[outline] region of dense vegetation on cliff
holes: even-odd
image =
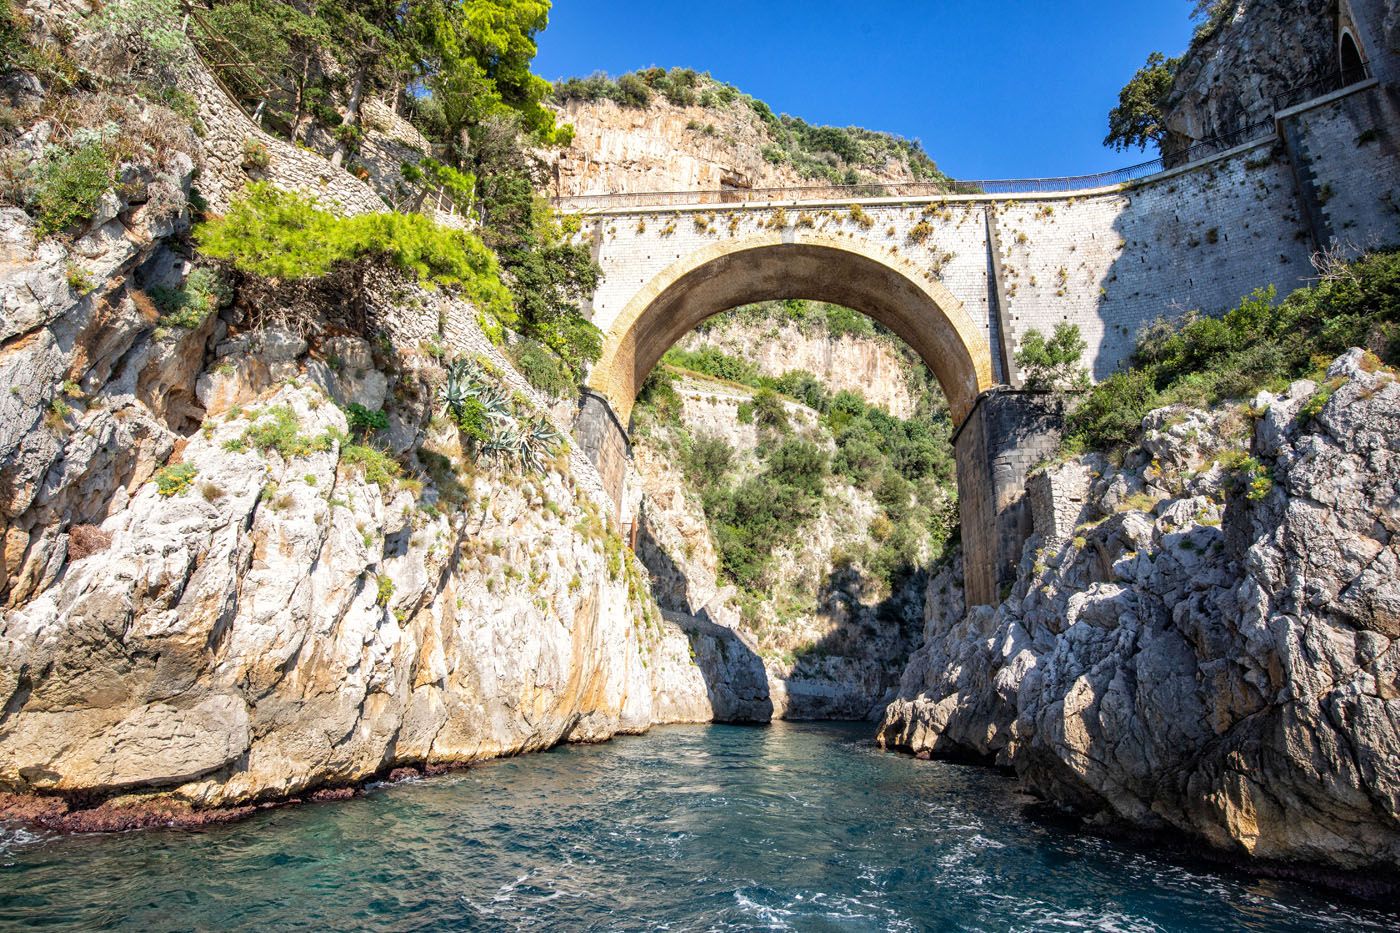
[[[879,511],[868,546],[848,556],[888,590],[924,562],[943,554],[955,529],[955,499],[950,420],[942,397],[916,360],[909,369],[925,375],[915,416],[898,419],[851,391],[830,392],[813,373],[797,370],[776,377],[762,375],[752,362],[708,346],[698,350],[671,350],[644,385],[637,412],[641,428],[663,423],[680,436],[678,452],[690,482],[700,494],[726,576],[743,589],[756,594],[764,592],[775,550],[793,544],[816,512],[830,481],[873,492]],[[676,379],[685,374],[700,374],[757,390],[738,412],[739,421],[757,426],[763,470],[755,475],[737,475],[734,450],[721,438],[686,432],[680,421],[681,402],[675,388]],[[848,309],[798,304],[798,316],[811,315],[831,337],[854,332],[876,339],[875,324]],[[820,419],[814,429],[803,429],[788,414],[787,403],[795,401],[813,411]],[[774,314],[772,307],[749,307],[724,315],[740,321]]]
[[[279,0],[235,0],[194,9],[188,38],[178,27],[181,12],[174,0],[117,0],[92,17],[89,31],[39,34],[8,4],[0,30],[9,66],[25,68],[62,93],[47,95],[36,112],[6,107],[4,134],[39,117],[58,118],[59,131],[39,161],[9,147],[0,156],[0,201],[28,209],[45,235],[70,233],[93,216],[102,195],[118,183],[113,166],[133,159],[133,144],[158,148],[178,135],[175,122],[197,124],[192,99],[180,87],[181,73],[198,49],[266,130],[327,155],[331,164],[365,177],[355,158],[365,138],[364,110],[371,97],[385,100],[415,126],[429,146],[401,168],[405,204],[420,205],[429,190],[443,190],[479,221],[475,233],[439,227],[425,217],[396,211],[338,222],[323,205],[265,187],[249,191],[229,218],[211,218],[197,239],[251,284],[333,277],[340,282],[360,280],[353,269],[369,262],[397,267],[426,281],[466,288],[496,325],[520,331],[515,350],[537,382],[553,393],[570,389],[600,350],[600,335],[579,310],[599,274],[585,247],[571,241],[572,227],[535,194],[542,170],[536,148],[568,142],[571,133],[544,104],[550,85],[529,72],[536,33],[546,25],[549,3],[542,0],[475,0],[447,5],[416,1],[395,5],[339,0],[306,8]],[[131,114],[104,130],[103,110],[111,115],[123,93],[143,97],[165,109]],[[244,166],[254,173],[268,166],[266,148],[249,139]],[[353,300],[358,290],[320,289],[318,301]],[[286,289],[243,289],[244,298],[262,292],[274,303],[287,300]]]
[[[1072,449],[1120,450],[1136,440],[1144,416],[1152,409],[1173,403],[1210,404],[1229,399],[1246,399],[1261,390],[1277,391],[1294,379],[1308,377],[1325,384],[1322,374],[1328,361],[1351,346],[1368,347],[1380,363],[1400,366],[1400,251],[1375,253],[1352,263],[1326,263],[1317,282],[1278,300],[1274,288],[1257,291],[1220,318],[1194,313],[1172,321],[1160,321],[1143,331],[1128,367],[1092,387],[1070,418],[1067,442]]]

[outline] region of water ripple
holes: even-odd
[[[151,930],[371,929],[395,930],[1052,930],[1079,931],[1396,929],[1400,916],[1326,897],[1308,889],[1164,859],[1153,853],[1027,821],[1013,781],[989,770],[882,754],[863,741],[866,726],[782,724],[769,728],[675,727],[598,746],[581,746],[497,762],[439,778],[374,786],[359,800],[270,811],[243,823],[191,832],[162,831],[65,838],[0,827],[0,928]]]

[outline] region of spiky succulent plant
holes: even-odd
[[[439,394],[440,399],[479,454],[514,462],[531,472],[544,472],[546,460],[558,450],[564,438],[548,419],[535,415],[516,416],[510,395],[486,379],[479,366],[467,359],[458,359],[447,366],[447,381]]]

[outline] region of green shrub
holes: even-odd
[[[177,0],[116,0],[100,7],[91,24],[95,32],[124,38],[142,49],[144,64],[164,69],[172,69],[185,62],[189,53],[189,43],[181,27],[181,9]]]
[[[381,573],[377,576],[376,585],[376,604],[381,607],[388,607],[392,599],[396,588],[392,579],[386,575]]]
[[[242,165],[245,170],[257,172],[266,170],[271,165],[271,154],[267,146],[259,140],[250,137],[244,140],[242,148]]]
[[[94,286],[89,273],[80,265],[70,262],[66,269],[66,279],[70,288],[79,295],[84,295],[91,290]]]
[[[480,399],[473,397],[468,397],[463,399],[460,405],[451,410],[453,419],[470,450],[476,451],[491,438],[491,425],[487,409]]]
[[[555,353],[538,341],[528,338],[522,338],[509,349],[516,368],[533,387],[550,397],[559,398],[574,394],[577,389],[574,373]]]
[[[164,324],[190,329],[195,329],[229,300],[230,290],[214,270],[201,267],[192,270],[183,283],[177,288],[158,286],[151,288],[151,297],[160,313]]]
[[[1255,458],[1239,450],[1228,452],[1217,461],[1228,471],[1231,488],[1251,501],[1259,501],[1267,497],[1273,486],[1273,481],[1269,470]]]
[[[1128,446],[1136,440],[1143,419],[1159,402],[1150,374],[1139,370],[1130,370],[1123,373],[1116,373],[1099,383],[1083,400],[1068,418],[1066,437],[1071,449],[1096,450],[1111,450]]]
[[[192,485],[198,471],[193,464],[182,463],[163,468],[156,474],[155,479],[158,494],[164,497],[169,497],[181,494],[188,490]]]
[[[886,469],[881,475],[875,493],[876,502],[880,505],[891,520],[897,523],[905,521],[909,518],[915,490],[914,484],[894,469]]]
[[[703,347],[697,350],[691,351],[674,348],[667,351],[662,360],[664,364],[744,385],[757,387],[760,383],[759,371],[753,363],[726,353],[714,347]]]
[[[386,452],[378,448],[366,445],[346,445],[341,450],[341,464],[359,471],[366,481],[387,490],[393,486],[395,480],[402,472],[402,466]]]
[[[1087,388],[1089,383],[1088,373],[1080,364],[1086,345],[1078,325],[1062,322],[1056,326],[1048,341],[1038,329],[1030,329],[1023,337],[1015,358],[1017,366],[1021,369],[1025,388],[1032,390],[1081,390]]]
[[[631,74],[624,74],[617,82],[616,101],[623,106],[642,108],[650,104],[651,97],[651,91],[642,80]]]
[[[37,217],[37,228],[40,236],[47,236],[67,231],[92,218],[98,199],[112,187],[114,163],[111,154],[101,141],[91,140],[72,149],[52,147],[37,167],[34,182],[34,206]]]
[[[690,484],[701,491],[720,486],[725,482],[734,462],[734,450],[723,437],[704,435],[695,438],[683,452],[682,464]]]
[[[313,439],[300,433],[296,414],[290,406],[285,404],[271,407],[258,414],[240,438],[246,446],[264,453],[274,449],[283,459],[289,460],[312,452],[318,445]]]
[[[389,424],[387,414],[381,409],[371,410],[360,404],[352,402],[347,405],[345,410],[348,426],[352,432],[364,434],[380,431],[387,429]]]
[[[1071,447],[1104,450],[1126,447],[1136,441],[1142,417],[1154,406],[1175,402],[1213,404],[1227,399],[1248,397],[1261,389],[1279,389],[1294,379],[1316,374],[1318,360],[1329,360],[1352,346],[1375,347],[1385,362],[1400,362],[1400,346],[1394,338],[1400,330],[1400,251],[1376,253],[1328,271],[1317,284],[1298,289],[1279,302],[1272,288],[1257,290],[1220,318],[1192,313],[1174,321],[1157,321],[1141,333],[1128,370],[1096,385],[1070,418],[1067,442]]]
[[[838,338],[844,335],[860,337],[874,337],[878,331],[874,321],[862,313],[837,305],[824,305],[826,325],[832,336]]]
[[[820,413],[826,411],[830,398],[823,383],[813,373],[803,370],[793,370],[771,381],[771,387],[776,391],[793,398],[810,408]]]
[[[657,365],[647,376],[639,390],[634,413],[641,414],[644,420],[653,420],[660,423],[674,423],[679,420],[683,407],[683,402],[675,387],[675,373],[664,365]]]
[[[791,427],[787,408],[780,395],[771,389],[765,387],[758,390],[752,397],[752,421],[760,427],[772,429],[784,433]]]
[[[229,262],[240,271],[270,279],[297,280],[326,276],[337,265],[371,257],[379,257],[424,283],[458,289],[479,308],[509,327],[516,321],[511,295],[502,282],[496,257],[476,235],[436,224],[421,214],[374,213],[342,218],[320,208],[316,199],[296,192],[284,192],[263,181],[249,184],[224,217],[199,225],[195,235],[204,253]]]

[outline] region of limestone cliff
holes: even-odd
[[[776,118],[767,107],[704,75],[692,78],[700,92],[674,102],[660,93],[651,94],[645,104],[624,105],[610,99],[568,97],[558,104],[561,120],[575,126],[574,142],[559,151],[542,153],[549,166],[549,193],[554,197],[635,192],[691,191],[820,185],[835,180],[882,184],[941,179],[941,174],[915,144],[866,130],[834,131],[855,134],[857,141],[839,153],[826,149],[802,154],[802,165],[795,163],[782,144],[787,118]]]
[[[752,655],[730,631],[689,632],[662,617],[644,571],[623,545],[595,469],[565,441],[569,430],[481,330],[475,308],[386,268],[364,268],[365,300],[353,320],[305,299],[261,308],[241,281],[198,262],[187,234],[202,202],[223,204],[255,172],[294,187],[306,184],[346,210],[383,204],[367,187],[312,154],[258,134],[203,71],[193,73],[187,117],[146,99],[78,88],[55,102],[38,82],[15,80],[3,88],[15,122],[2,155],[19,170],[95,139],[121,138],[122,162],[93,212],[45,229],[53,214],[0,209],[0,503],[0,815],[23,814],[62,828],[111,828],[205,818],[259,803],[334,791],[400,768],[428,769],[716,715],[713,684],[740,682]],[[501,417],[548,440],[537,464],[479,452],[444,414],[445,363],[465,360],[504,401]],[[245,134],[272,153],[269,166],[244,165]]]
[[[931,754],[975,754],[1015,768],[1030,790],[1106,824],[1184,833],[1212,846],[1265,859],[1308,862],[1346,870],[1400,868],[1400,589],[1400,498],[1400,381],[1356,349],[1332,364],[1325,387],[1301,380],[1279,394],[1261,393],[1247,410],[1163,408],[1146,418],[1143,447],[1120,468],[1092,455],[1046,468],[1030,480],[1035,522],[1014,592],[1001,606],[964,610],[954,572],[930,583],[925,635],[880,730],[884,745]]]
[[[908,418],[914,416],[917,400],[913,384],[927,370],[896,337],[872,334],[836,333],[824,326],[805,326],[778,313],[754,317],[743,313],[716,317],[678,344],[686,350],[710,346],[754,363],[762,375],[777,377],[796,371],[810,372],[832,391],[854,391],[897,417]]]
[[[771,433],[740,419],[740,407],[752,403],[753,389],[689,375],[676,384],[683,405],[676,425],[654,426],[639,434],[634,445],[639,531],[638,556],[649,570],[656,598],[668,617],[693,626],[689,619],[735,631],[762,661],[760,670],[773,717],[857,719],[879,714],[888,700],[915,640],[922,603],[922,575],[915,572],[890,593],[852,558],[868,545],[882,514],[870,491],[832,477],[819,511],[777,555],[763,592],[743,593],[725,578],[699,494],[680,468],[681,450],[690,437],[722,440],[736,452],[736,474],[749,475],[760,469],[759,449],[777,443]],[[785,404],[794,431],[832,444],[815,411],[789,399]]]
[[[404,282],[387,281],[372,313],[380,343],[349,335],[314,337],[250,326],[234,305],[190,330],[162,321],[144,292],[185,278],[188,264],[162,242],[128,251],[128,236],[88,262],[103,270],[103,285],[80,297],[66,286],[63,257],[31,249],[28,219],[8,210],[6,286],[53,298],[0,352],[8,384],[3,434],[8,602],[0,617],[0,787],[106,803],[116,815],[84,815],[82,825],[122,825],[123,795],[159,790],[180,804],[200,808],[274,799],[358,781],[400,766],[430,767],[644,729],[655,722],[712,718],[708,690],[687,635],[661,618],[639,569],[604,516],[598,477],[579,453],[556,456],[538,476],[472,459],[450,422],[436,416],[441,347],[484,360],[519,400],[521,417],[543,417],[544,406],[479,331],[469,306]],[[352,438],[343,407],[351,403],[388,412],[388,426],[372,446]],[[126,209],[98,224],[133,223]]]

